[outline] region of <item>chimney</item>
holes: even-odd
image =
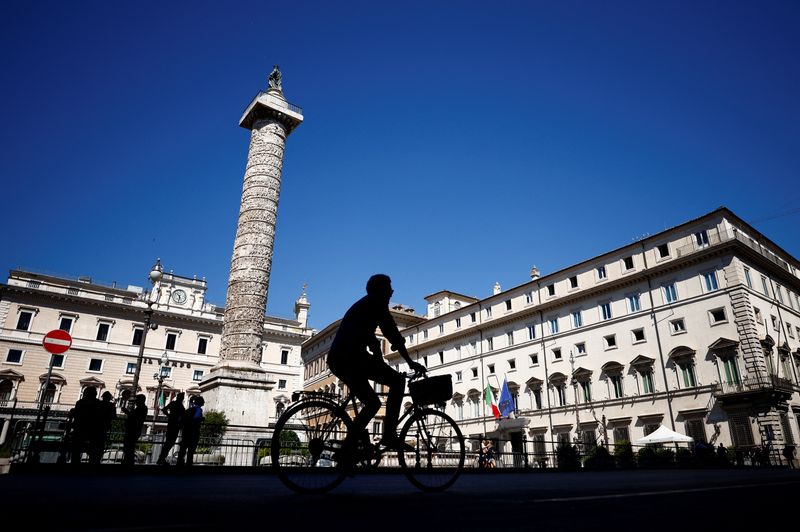
[[[501,291],[501,286],[498,281],[494,285],[493,290],[493,294],[499,294]]]
[[[530,274],[531,280],[535,280],[539,279],[540,275],[540,272],[538,268],[534,265],[531,269]]]

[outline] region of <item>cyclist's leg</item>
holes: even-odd
[[[377,360],[368,364],[368,378],[389,387],[388,395],[384,420],[383,435],[384,440],[397,440],[397,426],[403,395],[405,388],[405,377],[382,361]]]
[[[345,438],[345,445],[351,445],[357,443],[359,438],[365,435],[367,426],[372,419],[380,410],[381,402],[371,385],[366,375],[362,373],[361,374],[349,375],[344,378],[340,377],[357,399],[361,401],[363,405],[354,420],[352,429]]]

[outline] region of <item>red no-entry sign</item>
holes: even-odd
[[[65,331],[59,329],[51,331],[45,335],[42,342],[45,349],[52,354],[60,354],[65,352],[71,347],[72,341],[71,335]]]

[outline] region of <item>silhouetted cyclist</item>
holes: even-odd
[[[345,453],[351,453],[359,437],[366,439],[366,426],[380,409],[381,401],[370,384],[370,380],[389,386],[381,445],[388,448],[399,449],[402,445],[396,433],[401,403],[405,387],[405,377],[390,367],[384,360],[380,342],[374,333],[378,327],[393,349],[399,352],[414,372],[424,373],[427,368],[416,362],[412,361],[405,347],[405,340],[399,332],[388,306],[393,291],[390,277],[378,273],[369,278],[366,287],[367,295],[352,305],[343,318],[331,346],[327,360],[331,372],[343,381],[363,404],[354,421],[353,430],[346,436],[343,447]]]

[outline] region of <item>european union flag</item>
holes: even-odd
[[[508,387],[507,377],[504,377],[504,381],[502,387],[499,400],[499,409],[502,416],[506,417],[510,417],[515,410],[514,401],[512,396]]]

